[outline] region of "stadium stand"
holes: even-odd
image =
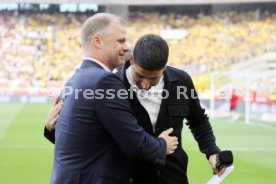
[[[276,13],[264,12],[262,18],[257,18],[255,11],[247,12],[241,12],[227,11],[209,15],[201,13],[189,15],[190,14],[179,14],[175,13],[161,14],[157,12],[151,13],[131,12],[129,19],[128,34],[132,44],[142,35],[148,33],[160,34],[161,30],[172,30],[177,29],[184,30],[188,33],[181,39],[169,39],[170,51],[169,63],[178,67],[189,68],[190,73],[194,76],[202,76],[210,72],[229,68],[231,64],[243,61],[262,54],[276,51]],[[1,34],[0,41],[0,50],[1,56],[0,67],[1,71],[0,76],[1,80],[0,87],[21,87],[44,88],[48,86],[60,86],[67,79],[68,79],[80,61],[82,55],[78,38],[81,23],[90,15],[86,14],[58,13],[53,14],[43,13],[33,13],[29,12],[23,13],[1,11],[0,14],[0,30]],[[199,79],[196,83],[199,89],[205,89],[206,77],[203,76],[204,80]]]

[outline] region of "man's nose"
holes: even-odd
[[[144,79],[141,83],[142,90],[143,89],[148,90],[151,86],[149,81],[145,80]]]
[[[126,52],[130,51],[129,50],[129,48],[127,44],[125,43],[123,47],[123,51]]]

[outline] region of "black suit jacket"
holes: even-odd
[[[130,107],[129,100],[120,98],[116,95],[112,98],[102,97],[95,92],[99,89],[103,90],[102,94],[108,90],[112,90],[115,94],[120,90],[125,89],[125,87],[117,76],[104,70],[97,64],[89,60],[84,60],[80,68],[66,84],[66,95],[64,103],[55,131],[55,143],[54,162],[51,180],[51,184],[76,184],[80,183],[85,184],[128,184],[132,182],[132,172],[131,161],[134,157],[147,160],[154,163],[164,163],[166,158],[166,144],[164,140],[160,138],[155,138],[146,133],[138,123]],[[87,89],[94,91],[94,95],[90,92],[88,97]],[[75,90],[79,90],[76,96]],[[73,89],[71,94],[70,89]]]
[[[199,145],[200,151],[206,154],[207,158],[211,155],[219,152],[220,150],[216,145],[212,129],[207,116],[205,115],[205,111],[201,107],[198,98],[192,98],[193,96],[197,96],[191,77],[187,73],[181,70],[168,66],[167,67],[164,73],[164,89],[169,91],[169,97],[162,100],[160,109],[156,124],[155,134],[153,131],[150,118],[147,112],[134,94],[134,99],[130,99],[131,106],[141,126],[149,133],[154,136],[158,136],[163,131],[171,127],[175,128],[172,135],[177,136],[179,141],[178,147],[172,155],[167,156],[167,158],[165,166],[161,166],[148,162],[137,159],[135,161],[135,165],[134,184],[184,184],[188,183],[187,174],[186,176],[187,171],[188,157],[183,148],[182,149],[181,135],[184,118],[189,122],[187,123]],[[124,82],[127,88],[131,88],[126,77],[126,69],[130,66],[129,62],[127,62],[122,67],[117,74]],[[178,96],[178,91],[183,92],[184,88],[187,90],[186,96],[183,94]]]

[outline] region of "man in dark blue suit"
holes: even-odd
[[[110,14],[103,13],[95,15],[87,20],[82,27],[81,40],[85,58],[80,67],[66,84],[61,96],[64,100],[63,108],[59,116],[55,132],[55,143],[54,162],[51,179],[51,184],[125,184],[132,183],[132,159],[135,158],[143,159],[156,164],[165,165],[166,154],[172,154],[177,146],[178,142],[176,137],[170,137],[171,129],[166,130],[156,138],[145,132],[143,128],[139,126],[128,100],[128,97],[122,96],[121,91],[127,91],[120,78],[114,75],[111,71],[122,64],[124,60],[124,55],[127,50],[126,41],[125,24],[120,18]]]

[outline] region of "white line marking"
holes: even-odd
[[[276,148],[236,148],[232,147],[234,148],[228,147],[230,148],[224,149],[222,147],[222,150],[230,150],[234,152],[238,151],[241,152],[276,152]],[[188,151],[199,151],[199,150],[195,148],[190,148],[192,149],[185,149]]]
[[[5,105],[1,104],[1,109],[0,116],[2,120],[1,119],[0,128],[0,140],[4,137],[9,127],[13,121],[14,121],[16,117],[18,112],[20,112],[20,111],[24,105],[18,105],[8,104],[5,109]]]

